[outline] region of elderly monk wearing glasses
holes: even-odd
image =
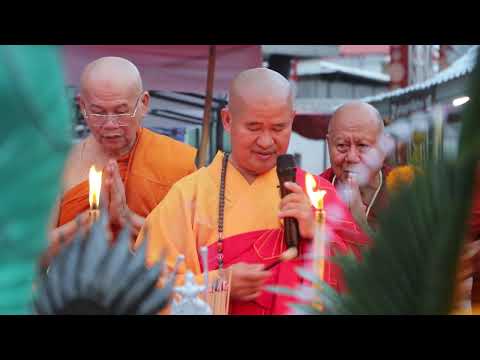
[[[103,57],[87,65],[82,74],[80,84],[79,104],[82,113],[91,132],[89,136],[74,147],[65,166],[62,196],[54,211],[51,238],[52,243],[45,259],[50,259],[61,247],[61,243],[69,240],[79,227],[88,227],[89,191],[88,177],[90,168],[93,164],[97,170],[103,170],[101,195],[102,207],[108,209],[112,233],[114,237],[125,223],[130,223],[134,237],[143,225],[145,218],[150,212],[164,197],[175,182],[196,170],[195,163],[196,150],[190,146],[141,127],[142,119],[148,111],[150,97],[148,92],[143,89],[141,76],[135,65],[126,59],[115,57]]]

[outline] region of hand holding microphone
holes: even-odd
[[[280,203],[280,211],[278,215],[280,218],[284,219],[285,237],[287,248],[298,246],[299,236],[309,239],[312,239],[314,235],[314,229],[315,223],[314,214],[312,210],[310,200],[299,185],[295,183],[295,178],[296,168],[294,159],[292,155],[285,154],[278,157],[277,162],[277,173],[279,180],[282,199]]]
[[[280,211],[278,215],[281,218],[285,219],[284,224],[289,218],[293,218],[298,224],[299,233],[302,238],[309,239],[313,239],[315,223],[314,214],[309,198],[298,184],[286,182],[285,187],[292,192],[282,199],[280,203]],[[298,243],[298,236],[297,238],[297,245]]]

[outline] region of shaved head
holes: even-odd
[[[378,110],[371,105],[367,103],[359,101],[352,101],[338,107],[333,114],[329,122],[328,129],[328,133],[330,133],[340,126],[340,128],[343,124],[343,119],[347,117],[351,119],[352,118],[362,119],[360,121],[366,125],[374,125],[378,130],[379,135],[384,129],[384,125],[383,120]]]
[[[372,154],[378,152],[376,148],[383,133],[384,127],[383,121],[378,111],[370,104],[358,101],[352,101],[341,106],[335,111],[329,123],[327,138],[331,165],[336,177],[343,182],[347,181],[349,175],[357,172],[359,164],[366,162],[371,163]],[[372,184],[375,182],[377,172],[383,164],[384,158],[384,154],[379,154],[379,160],[373,168],[370,175]]]
[[[132,62],[120,57],[103,57],[88,64],[85,68],[81,76],[80,83],[80,93],[84,94],[93,88],[116,89],[120,88],[137,93],[141,92],[143,88],[141,77],[137,68]]]
[[[293,120],[295,113],[293,109],[293,93],[289,81],[280,74],[267,68],[254,68],[243,72],[236,76],[231,84],[229,92],[229,105],[222,110],[222,121],[225,129],[231,136],[232,155],[231,160],[233,164],[250,183],[256,176],[266,173],[275,167],[277,157],[287,151],[291,134]]]
[[[95,140],[101,147],[103,152],[117,158],[131,150],[134,143],[142,119],[148,111],[149,95],[143,88],[141,77],[138,68],[131,62],[121,57],[103,57],[88,64],[81,75],[80,84],[79,104],[89,128]],[[119,123],[119,116],[124,116],[123,123]],[[107,114],[113,117],[99,117]]]
[[[235,113],[242,110],[246,105],[257,108],[259,111],[263,108],[267,108],[273,104],[283,103],[293,108],[293,93],[289,81],[280,74],[272,70],[265,68],[254,68],[243,72],[235,77],[230,86],[229,93],[229,108],[231,112]]]

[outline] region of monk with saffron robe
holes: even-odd
[[[135,238],[149,213],[163,198],[176,181],[195,171],[195,148],[141,127],[141,120],[148,111],[149,93],[143,90],[142,82],[138,69],[128,60],[116,57],[107,57],[96,60],[88,65],[81,76],[79,104],[91,132],[89,136],[73,148],[64,172],[64,192],[53,220],[55,228],[51,234],[53,244],[51,250],[58,251],[57,240],[70,237],[79,227],[88,224],[89,194],[88,174],[90,167],[94,164],[97,170],[102,169],[102,197],[110,216],[111,228],[114,234],[128,221],[132,227]]]
[[[217,276],[219,265],[231,273],[229,314],[285,314],[289,312],[288,302],[295,299],[265,291],[265,285],[279,285],[295,287],[303,281],[295,271],[296,267],[307,265],[309,259],[305,256],[310,250],[314,233],[314,211],[304,189],[305,173],[298,168],[295,183],[284,183],[292,193],[281,199],[278,187],[279,183],[276,171],[276,158],[287,151],[294,117],[292,90],[288,81],[277,72],[264,68],[243,71],[233,80],[229,92],[229,104],[222,112],[222,121],[225,129],[231,136],[232,151],[230,156],[219,151],[211,164],[184,178],[175,184],[165,198],[148,216],[135,245],[137,249],[144,239],[144,232],[148,231],[147,258],[149,263],[156,261],[162,253],[167,253],[167,264],[170,269],[174,268],[177,256],[182,253],[186,258],[178,270],[181,276],[188,269],[195,274],[198,282],[202,284],[202,265],[198,248],[208,246],[208,269],[210,278]],[[358,256],[360,245],[366,243],[366,238],[356,225],[347,208],[337,196],[334,187],[324,179],[315,177],[320,189],[326,190],[325,205],[327,213],[327,229],[330,242],[326,255],[352,250]],[[282,221],[286,216],[298,219],[300,236],[298,258],[281,263],[268,270],[264,269],[277,260],[286,247],[283,237]],[[340,269],[327,261],[323,279],[338,290],[343,288]],[[221,191],[221,173],[225,173],[224,192]]]

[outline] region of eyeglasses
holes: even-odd
[[[83,112],[84,117],[89,119],[93,126],[97,127],[101,127],[105,125],[109,118],[113,121],[120,127],[124,127],[129,125],[133,117],[135,117],[141,95],[137,98],[135,107],[133,113],[117,114],[97,114],[95,113],[87,114],[84,109]]]

